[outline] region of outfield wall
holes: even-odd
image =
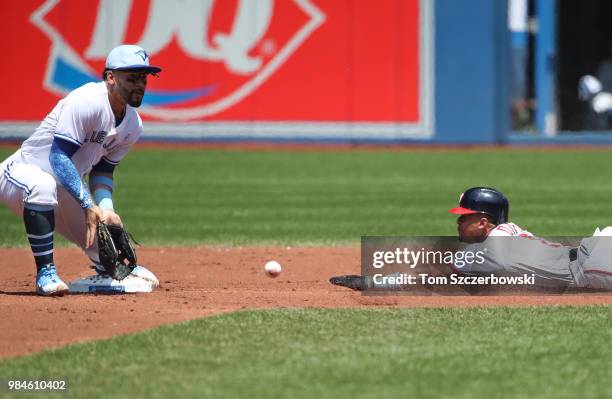
[[[159,79],[152,78],[141,112],[146,126],[145,138],[236,140],[373,141],[460,143],[491,143],[504,141],[507,130],[506,76],[507,58],[506,1],[474,0],[396,0],[380,1],[266,0],[206,1],[186,3],[163,0],[99,0],[95,8],[89,3],[73,0],[36,0],[4,3],[7,37],[20,37],[27,47],[5,41],[2,45],[6,60],[1,67],[5,76],[20,76],[6,81],[7,102],[0,112],[0,138],[29,136],[39,121],[62,96],[85,82],[98,80],[108,51],[122,42],[139,43],[150,52],[152,63],[164,67]]]

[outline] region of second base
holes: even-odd
[[[107,276],[94,275],[79,279],[69,283],[69,293],[98,293],[111,294],[152,292],[156,285],[152,281],[131,275],[120,281],[115,280]]]

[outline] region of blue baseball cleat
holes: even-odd
[[[36,279],[36,290],[39,295],[48,296],[61,296],[68,293],[69,290],[67,285],[62,281],[58,275],[54,264],[49,264],[42,268],[38,273]]]

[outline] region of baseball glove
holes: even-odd
[[[114,279],[121,281],[129,275],[137,265],[137,260],[136,253],[131,241],[133,240],[126,230],[119,226],[113,225],[109,225],[99,222],[97,228],[97,234],[99,253],[99,262],[105,269],[107,274]]]

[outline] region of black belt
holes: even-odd
[[[569,260],[571,261],[575,261],[577,258],[577,252],[578,248],[570,248],[569,255]]]

